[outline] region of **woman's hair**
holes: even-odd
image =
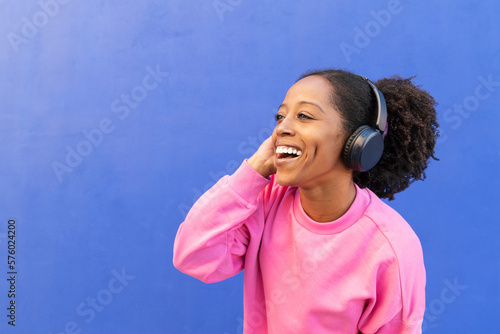
[[[353,172],[354,181],[362,188],[367,187],[380,197],[393,200],[395,194],[409,187],[413,181],[426,179],[425,169],[427,168],[429,158],[437,159],[434,155],[434,148],[439,135],[435,107],[437,103],[431,95],[412,83],[413,77],[404,79],[397,75],[379,80],[375,84],[385,97],[387,108],[388,132],[384,140],[384,151],[382,157],[375,167],[365,172]],[[330,100],[334,108],[340,111],[343,126],[346,132],[345,141],[359,127],[363,125],[375,126],[377,113],[376,108],[376,99],[371,88],[362,77],[343,70],[322,70],[304,73],[298,80],[313,75],[318,75],[328,80],[332,87]]]

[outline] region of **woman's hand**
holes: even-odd
[[[254,168],[258,173],[267,178],[271,175],[276,173],[275,156],[275,148],[271,136],[264,141],[259,148],[252,157],[248,159],[248,162],[252,168]]]

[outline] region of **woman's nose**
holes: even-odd
[[[293,135],[295,134],[293,121],[290,114],[286,117],[282,118],[276,126],[276,132],[278,136],[287,135]]]

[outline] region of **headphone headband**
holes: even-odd
[[[365,77],[360,75],[370,86],[376,98],[377,104],[377,117],[375,127],[376,130],[381,133],[384,138],[387,133],[388,129],[387,116],[387,111],[386,102],[384,96],[372,82],[372,81]]]

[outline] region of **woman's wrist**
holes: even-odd
[[[267,160],[255,155],[251,156],[247,161],[251,167],[255,170],[262,176],[266,178],[268,178],[272,173],[273,175],[271,168],[270,168],[268,160]]]

